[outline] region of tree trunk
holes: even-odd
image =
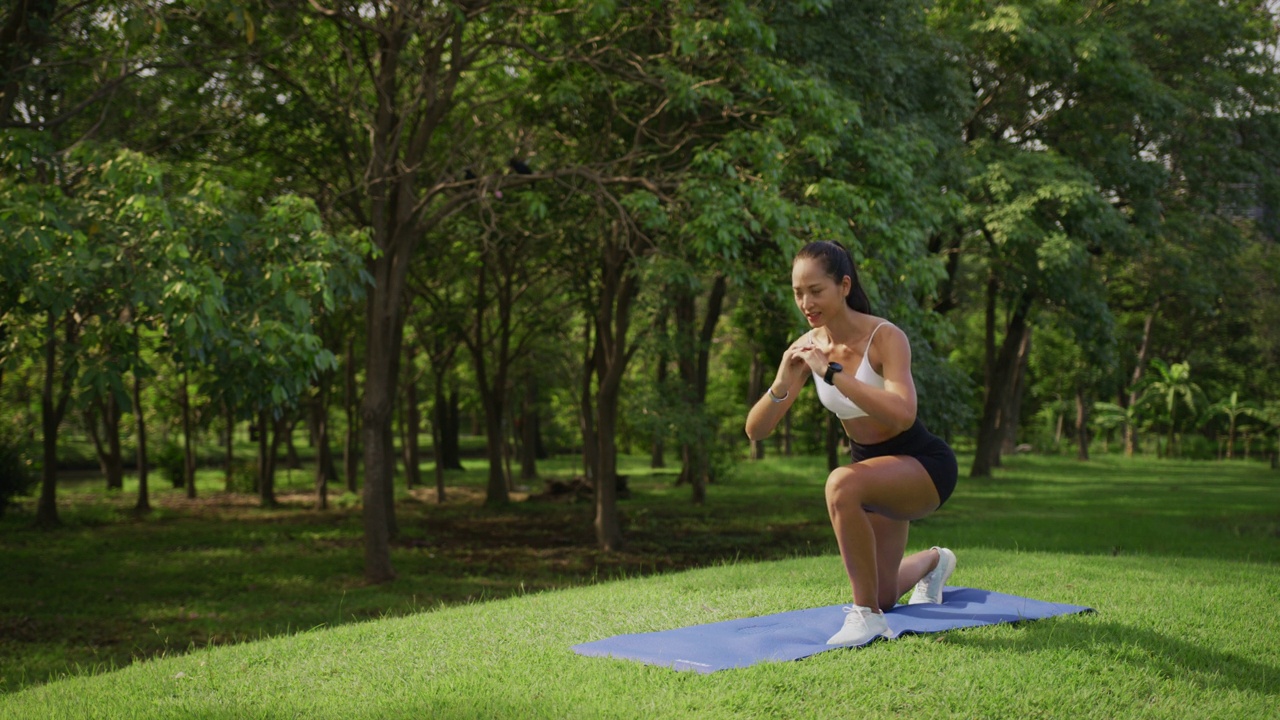
[[[444,405],[443,376],[438,373],[435,378],[433,415],[435,419],[432,425],[433,453],[434,457],[437,498],[437,504],[442,504],[446,501],[444,449],[444,424],[448,411]]]
[[[596,456],[595,515],[594,526],[599,548],[606,552],[619,551],[622,546],[622,533],[617,511],[616,437],[617,383],[609,383],[612,387],[605,387],[605,383],[601,383],[601,392],[597,394],[597,436],[598,448]]]
[[[190,406],[190,398],[187,373],[184,369],[181,379],[180,406],[181,406],[184,465],[184,473],[183,482],[187,498],[192,499],[196,498],[195,477],[195,459],[192,444],[192,426]]]
[[[598,453],[596,458],[595,515],[594,527],[600,549],[609,553],[622,548],[622,532],[617,511],[616,424],[621,383],[628,362],[634,350],[626,347],[632,304],[639,290],[637,277],[626,270],[630,254],[627,249],[611,243],[604,250],[600,287],[600,298],[596,318],[597,363],[596,430]],[[612,232],[619,233],[616,225]]]
[[[226,493],[235,491],[234,474],[234,446],[235,416],[230,404],[224,398],[223,409],[226,425],[226,432],[224,440],[224,461],[225,475],[224,482]]]
[[[485,503],[489,505],[504,505],[510,501],[510,481],[506,467],[506,435],[503,428],[507,407],[506,388],[509,362],[508,355],[510,338],[509,317],[509,292],[505,280],[500,278],[492,294],[498,305],[498,321],[497,340],[499,346],[493,354],[493,367],[490,371],[490,358],[487,354],[490,349],[485,337],[485,308],[490,302],[490,273],[495,271],[490,260],[486,258],[482,262],[477,278],[476,304],[471,332],[471,340],[467,343],[473,358],[473,370],[480,395],[486,439],[486,453],[488,461],[488,478]]]
[[[62,414],[66,406],[67,396],[58,399],[55,394],[55,380],[57,373],[57,317],[50,311],[46,324],[47,337],[45,345],[45,368],[41,399],[41,410],[43,441],[43,461],[41,491],[37,506],[35,525],[42,528],[52,528],[60,525],[56,502],[57,458],[57,436]],[[64,375],[69,374],[64,368]]]
[[[101,410],[99,400],[95,399],[84,408],[82,421],[86,430],[95,449],[95,456],[99,463],[100,470],[105,478],[107,472],[106,457],[106,451],[102,443],[98,420]]]
[[[481,395],[484,414],[486,441],[486,452],[488,463],[488,480],[486,490],[486,505],[500,505],[508,503],[510,499],[504,461],[504,438],[502,418],[502,401],[494,396],[494,389],[490,388],[487,392],[482,390]]]
[[[538,475],[537,468],[539,433],[538,389],[536,378],[532,372],[525,372],[521,417],[519,428],[521,440],[520,446],[521,480],[535,480]]]
[[[406,383],[405,392],[405,405],[403,413],[403,419],[405,428],[403,445],[406,474],[406,484],[410,489],[421,485],[420,465],[421,457],[419,438],[421,431],[421,413],[418,405],[419,401],[416,379],[410,377]]]
[[[394,228],[376,225],[375,235],[384,234],[377,244],[384,253],[369,261],[374,284],[367,297],[366,328],[366,376],[360,416],[363,437],[364,463],[363,519],[365,538],[365,578],[369,583],[382,583],[395,578],[390,556],[390,542],[395,530],[393,477],[395,462],[394,434],[392,426],[403,335],[402,301],[404,277],[407,271],[409,243],[393,243]]]
[[[1153,325],[1161,303],[1161,299],[1157,299],[1145,319],[1135,367],[1131,376],[1127,398],[1126,408],[1132,408],[1138,401],[1138,385],[1142,378],[1147,364]],[[1135,451],[1137,429],[1126,422],[1124,433],[1124,452],[1126,457],[1132,457]]]
[[[103,416],[105,436],[107,443],[107,487],[111,490],[123,490],[123,461],[121,443],[121,431],[122,409],[114,393],[108,395],[105,411]]]
[[[415,378],[408,386],[408,392],[406,396],[408,403],[408,465],[410,465],[410,482],[416,487],[422,484],[421,466],[422,462],[422,447],[419,439],[422,435],[422,411],[419,406],[419,398],[417,398],[417,382]]]
[[[668,293],[673,296],[672,311],[676,326],[676,365],[680,380],[678,396],[681,403],[679,411],[681,471],[676,484],[705,485],[706,451],[707,439],[703,434],[704,425],[698,411],[696,380],[696,341],[693,328],[696,312],[696,296],[683,280]],[[698,491],[695,486],[693,491],[694,504],[699,504]]]
[[[1012,454],[1016,451],[1023,398],[1025,394],[1027,374],[1033,329],[1028,323],[1022,344],[1019,348],[1012,391],[1006,395],[1000,411],[1000,445],[1002,453]],[[1000,466],[1000,458],[997,457],[995,465]]]
[[[727,287],[727,278],[720,274],[714,280],[708,297],[700,329],[694,334],[694,324],[696,311],[695,298],[692,292],[679,292],[675,307],[675,314],[680,342],[679,368],[686,399],[686,421],[695,423],[691,438],[683,443],[682,454],[684,461],[680,482],[690,482],[694,504],[705,503],[706,486],[710,480],[710,449],[715,440],[714,424],[706,415],[705,403],[708,379],[710,347],[721,312]]]
[[[1031,305],[1031,295],[1023,293],[1011,314],[1004,339],[991,367],[987,371],[988,383],[970,476],[974,477],[990,477],[992,468],[999,465],[1002,436],[1001,412],[1010,401],[1008,397],[1016,391],[1018,369],[1026,360],[1025,354],[1029,341],[1030,326],[1028,322]],[[989,348],[994,346],[994,314],[988,314],[987,343]]]
[[[584,359],[582,381],[580,389],[580,427],[582,438],[582,447],[584,479],[594,490],[596,486],[598,459],[598,443],[596,434],[595,411],[595,403],[592,392],[593,380],[596,372],[598,357],[601,351],[598,334],[593,336],[591,319],[584,323],[584,347],[589,348]]]
[[[261,493],[263,480],[266,470],[268,453],[269,439],[266,422],[267,418],[267,410],[259,409],[256,419],[257,434],[253,435],[251,426],[251,438],[258,443],[256,462],[256,470],[253,489],[254,493]]]
[[[753,350],[751,360],[748,383],[747,402],[749,408],[766,392],[765,385],[765,365],[761,360],[759,350]],[[755,461],[764,460],[766,444],[762,441],[750,441],[750,450],[749,459]]]
[[[140,376],[135,369],[132,391],[133,409],[136,427],[136,460],[138,479],[138,497],[134,510],[141,513],[149,512],[151,508],[149,502],[147,440],[145,417],[141,402],[142,381]]]
[[[106,482],[107,491],[123,489],[123,462],[120,443],[120,433],[121,409],[113,393],[109,393],[104,403],[102,396],[95,396],[85,410],[85,426],[95,447],[95,453]]]
[[[1080,384],[1076,388],[1075,398],[1076,402],[1076,433],[1078,450],[1077,455],[1078,460],[1085,461],[1089,460],[1089,407],[1084,386]]]
[[[297,470],[301,469],[302,465],[295,443],[295,434],[296,426],[299,421],[299,416],[294,413],[290,413],[291,417],[289,417],[285,425],[283,435],[283,439],[286,449],[286,467],[290,470]]]
[[[83,416],[83,422],[86,431],[89,435],[95,449],[95,456],[99,462],[100,470],[104,478],[108,477],[107,451],[103,445],[101,435],[99,431],[99,417],[103,412],[101,400],[95,397],[84,409]],[[108,479],[107,490],[111,489]]]
[[[448,402],[445,408],[445,415],[446,421],[442,427],[442,447],[444,451],[444,457],[443,461],[445,469],[461,471],[465,469],[461,461],[460,439],[461,427],[460,400],[457,386],[451,386],[448,396]]]
[[[355,381],[354,339],[349,338],[344,356],[344,384],[343,401],[346,418],[346,427],[344,435],[343,456],[343,469],[347,490],[353,494],[358,491],[358,478],[357,443],[358,421]]]
[[[318,380],[319,391],[312,406],[312,426],[315,430],[317,454],[315,485],[315,507],[319,510],[327,509],[327,492],[330,481],[336,478],[336,469],[334,465],[329,434],[329,397],[330,373],[323,373]]]
[[[507,483],[507,490],[509,494],[514,491],[512,461],[513,457],[515,453],[516,435],[515,423],[509,415],[504,415],[503,422],[503,445],[504,473]]]
[[[665,468],[665,423],[660,423],[655,429],[652,440],[650,464],[651,469],[660,469]],[[657,392],[665,396],[668,392],[667,384],[669,359],[665,347],[659,351],[656,373],[656,384]],[[658,314],[657,324],[655,333],[658,337],[665,338],[667,333],[669,306],[664,304]]]
[[[258,486],[261,508],[272,508],[278,505],[274,492],[274,475],[278,450],[285,423],[284,418],[274,419],[272,410],[261,410],[259,417],[260,432],[259,437],[259,473]]]
[[[651,448],[650,469],[662,469],[666,467],[665,460],[665,443],[664,439],[660,433],[655,433],[653,438]]]
[[[994,374],[996,366],[996,328],[997,318],[996,314],[999,289],[998,278],[993,268],[989,273],[986,289],[984,320],[984,387],[990,395],[990,390],[994,385]]]

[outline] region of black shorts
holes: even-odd
[[[939,508],[950,497],[956,487],[958,476],[957,460],[952,450],[945,441],[929,432],[918,418],[910,428],[898,435],[883,442],[865,445],[852,442],[852,457],[855,462],[882,456],[909,456],[918,460],[926,470],[936,488],[940,501]]]

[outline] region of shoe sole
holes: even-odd
[[[940,585],[944,587],[947,581],[954,572],[957,564],[956,558],[953,552],[945,548],[938,548],[939,554],[938,565],[929,574],[936,573],[939,569],[943,569],[943,574],[940,580]],[[913,591],[912,597],[908,601],[908,605],[920,604],[941,604],[942,598],[936,603],[926,598],[917,599],[917,594]]]

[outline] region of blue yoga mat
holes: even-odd
[[[708,673],[724,669],[745,667],[764,661],[796,660],[843,646],[828,646],[825,641],[842,626],[844,615],[842,604],[751,618],[746,618],[648,633],[621,635],[572,646],[579,655],[629,659],[651,664]],[[959,587],[946,587],[943,604],[899,605],[885,614],[891,638],[907,634],[930,633],[982,625],[1016,622],[1091,611],[1089,607],[1047,602],[985,590]]]

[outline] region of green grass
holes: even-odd
[[[68,528],[49,535],[26,530],[12,517],[0,525],[0,570],[7,579],[2,615],[9,624],[0,643],[9,688],[30,685],[0,698],[0,717],[832,717],[1274,717],[1280,704],[1280,624],[1275,617],[1280,588],[1280,475],[1256,463],[1175,462],[1107,457],[1090,462],[1021,456],[989,480],[964,479],[948,507],[913,528],[912,548],[946,543],[961,559],[953,583],[1095,607],[1095,614],[915,637],[706,676],[572,654],[570,645],[619,633],[641,632],[846,601],[847,586],[824,521],[821,461],[805,457],[743,466],[729,481],[712,487],[707,507],[689,506],[687,490],[627,459],[635,497],[623,504],[629,547],[615,556],[592,551],[589,506],[524,503],[496,510],[461,501],[440,506],[405,498],[400,505],[403,539],[393,554],[401,579],[374,589],[359,582],[359,516],[352,511],[185,509],[176,501],[147,521],[131,520],[87,490],[83,506],[66,492]],[[149,659],[107,674],[47,662],[36,670],[20,651],[42,647],[43,630],[60,636],[66,651],[113,625]],[[170,639],[160,650],[137,639],[136,627],[149,622]],[[460,492],[483,484],[483,472],[450,476]],[[569,459],[549,470],[572,471]],[[62,672],[72,676],[37,686]]]

